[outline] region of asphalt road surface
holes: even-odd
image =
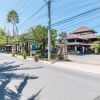
[[[53,66],[39,62],[35,62],[22,59],[18,58],[11,57],[5,54],[0,53],[0,100],[100,100],[99,95],[100,97],[100,75],[93,74],[91,73],[87,73],[79,71],[68,69],[62,68],[56,67],[58,66]]]

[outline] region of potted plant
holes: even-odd
[[[23,58],[26,59],[27,54],[26,53],[24,50],[23,54]]]
[[[15,52],[12,52],[12,56],[14,57],[15,56]]]
[[[40,55],[35,54],[34,57],[35,62],[38,62],[39,56]]]

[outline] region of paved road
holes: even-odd
[[[57,68],[59,67],[52,66],[38,62],[36,63],[32,61],[10,57],[7,55],[1,53],[0,56],[0,100],[38,100],[36,99],[43,100],[95,100],[94,98],[95,98],[100,95],[100,75],[92,74],[93,73],[88,73],[72,70],[61,68]],[[98,100],[100,100],[100,99],[95,99]],[[19,99],[16,99],[17,98]]]
[[[69,59],[76,62],[85,63],[89,64],[100,65],[100,55],[69,55]]]

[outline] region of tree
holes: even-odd
[[[19,22],[19,17],[16,11],[15,10],[11,10],[11,12],[10,10],[7,16],[7,22],[12,24],[13,26],[13,36],[15,36],[15,29],[16,27],[17,36],[18,34],[18,30],[17,25]]]
[[[100,41],[96,41],[96,43],[95,41],[91,47],[90,47],[92,51],[94,51],[95,54],[99,54],[100,52]]]
[[[5,31],[1,28],[0,29],[0,44],[1,46],[7,44],[7,36]]]
[[[28,37],[30,36],[29,33],[25,32],[27,33],[24,33],[19,36],[19,40],[21,44],[21,48],[22,48],[21,52],[26,51],[28,54],[29,50],[29,47],[28,49],[29,44],[28,46],[30,38]]]
[[[40,45],[41,54],[44,54],[44,52],[46,48],[48,41],[48,36],[47,31],[48,31],[47,27],[39,25],[35,27],[34,27],[29,30],[30,35],[30,39],[35,43],[38,45]],[[51,30],[51,35],[52,43],[51,43],[54,48],[56,40],[57,35],[57,31],[54,29]]]
[[[29,39],[29,34],[27,33],[23,33],[25,34],[21,34],[19,38],[19,41],[22,43],[28,42],[30,38]]]
[[[40,46],[41,54],[43,55],[45,50],[46,50],[47,45],[48,41],[48,33],[47,35],[48,30],[47,27],[39,25],[34,27],[33,27],[28,30],[28,31],[21,35],[20,34],[20,39],[19,40],[23,43],[28,42],[31,41],[29,42],[36,44],[39,48]],[[51,32],[52,43],[52,47],[55,47],[56,37],[57,39],[57,31],[54,29],[52,29]]]

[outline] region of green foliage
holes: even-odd
[[[19,22],[19,18],[18,13],[14,10],[12,10],[8,12],[7,18],[7,22],[12,24],[13,26],[13,35],[14,37],[17,31],[17,35],[18,33],[18,29],[16,24],[20,23]],[[16,27],[16,32],[15,30]]]
[[[14,57],[15,56],[15,52],[12,52],[12,56]]]
[[[29,35],[28,33],[23,33],[25,34],[21,34],[19,38],[19,41],[23,43],[28,42],[30,40]]]
[[[39,54],[35,54],[34,56],[34,60],[37,62],[39,58],[40,55]]]
[[[21,43],[25,43],[31,41],[29,42],[33,43],[37,45],[38,48],[39,46],[41,51],[40,52],[42,56],[44,56],[44,52],[46,49],[48,41],[48,31],[47,27],[39,25],[30,29],[26,32],[25,33],[20,35],[19,40]],[[51,31],[51,39],[52,47],[55,47],[55,44],[57,36],[57,31],[53,29]]]
[[[47,38],[47,28],[45,26],[41,26],[39,25],[37,26],[33,28],[32,27],[30,31],[29,29],[30,36],[34,43],[35,41],[37,44],[41,42],[42,40],[46,40]]]
[[[1,28],[0,29],[0,45],[3,46],[1,45],[6,45],[7,43],[7,37],[8,39],[8,43],[11,45],[17,42],[15,41],[18,41],[18,37],[13,37],[7,36],[7,33],[5,32],[6,31]]]
[[[26,59],[27,53],[24,51],[22,54],[24,59]]]
[[[10,45],[15,44],[17,44],[19,41],[19,37],[9,37],[9,43]]]
[[[7,22],[10,23],[19,23],[19,17],[16,11],[14,10],[12,10],[8,12],[7,18]]]
[[[47,27],[39,25],[37,26],[32,28],[27,31],[29,32],[26,32],[20,35],[19,41],[20,40],[22,42],[31,41],[31,42],[36,44],[39,45],[40,45],[40,42],[41,44],[44,40],[45,41],[45,45],[47,45],[48,37],[48,33],[47,35],[48,31]],[[52,45],[55,46],[56,39],[57,35],[57,31],[53,29],[52,28],[51,33]]]
[[[1,27],[0,30],[0,45],[5,45],[7,42],[7,38],[6,33]]]
[[[94,51],[95,54],[99,54],[100,52],[100,42],[99,41],[95,41],[97,42],[94,42],[92,46],[90,47],[92,51]]]
[[[52,60],[53,59],[56,60],[58,60],[58,55],[54,53],[51,55]]]
[[[48,31],[47,27],[39,25],[37,26],[32,28],[28,31],[30,35],[30,41],[31,39],[34,43],[39,44],[43,42],[45,42],[46,47],[47,46],[48,36]],[[51,33],[52,45],[55,46],[56,39],[57,35],[57,31],[53,29],[52,28]]]

